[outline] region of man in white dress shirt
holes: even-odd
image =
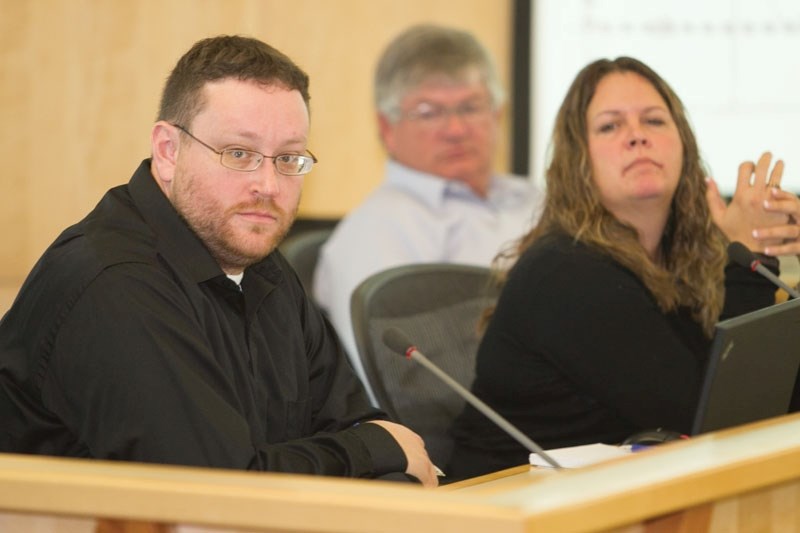
[[[371,274],[399,265],[415,263],[446,262],[489,266],[498,252],[525,233],[538,216],[540,196],[528,178],[494,175],[493,163],[504,93],[487,50],[470,34],[461,30],[422,24],[406,30],[391,42],[381,57],[375,75],[375,101],[380,135],[389,157],[384,181],[367,199],[344,218],[322,248],[314,279],[314,296],[331,319],[357,371],[374,400],[357,353],[350,318],[350,298],[354,289]]]

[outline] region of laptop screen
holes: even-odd
[[[721,429],[786,414],[800,399],[800,385],[797,381],[800,362],[800,299],[794,299],[717,323],[717,325],[692,431],[693,435]]]

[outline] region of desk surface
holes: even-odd
[[[259,473],[7,455],[0,454],[0,512],[42,514],[66,517],[90,517],[163,524],[186,524],[221,530],[345,532],[439,532],[606,531],[721,501],[760,491],[790,489],[769,502],[789,502],[787,514],[800,523],[800,413],[675,443],[589,467],[564,471],[520,467],[433,490],[393,483],[268,473]]]
[[[533,468],[525,465],[445,486],[440,489],[480,498],[485,502],[514,506],[525,510],[527,531],[563,530],[582,531],[604,530],[649,519],[666,516],[662,531],[678,530],[678,521],[691,524],[688,531],[800,531],[800,515],[795,510],[800,504],[800,434],[800,413],[673,443],[590,467],[559,472],[549,468]],[[747,525],[738,523],[737,516],[743,514],[740,507],[747,507],[752,521]],[[699,509],[700,520],[696,515],[669,514],[689,508]],[[739,506],[739,494],[748,494],[752,501]],[[713,505],[724,500],[724,505]]]
[[[703,489],[701,480],[716,484],[718,474],[725,472],[725,486],[717,487],[720,493],[734,494],[739,490],[767,484],[787,474],[786,480],[800,475],[800,415],[795,415],[675,442],[587,468],[557,472],[550,469],[530,469],[525,466],[454,485],[453,490],[480,497],[486,502],[514,506],[530,513],[543,514],[571,507],[589,512],[615,498],[625,500],[627,495],[658,490],[665,493],[662,502],[666,504],[668,489],[683,484],[687,478],[697,480],[692,496],[678,492],[669,495],[675,502],[664,506],[691,504]]]

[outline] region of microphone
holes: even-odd
[[[425,367],[479,411],[530,451],[537,454],[556,469],[562,469],[561,465],[548,455],[544,450],[498,413],[443,371],[418,350],[409,339],[404,332],[395,327],[390,327],[383,333],[383,341],[385,345],[394,351],[416,361]]]
[[[760,274],[768,279],[774,284],[788,293],[793,298],[800,298],[800,293],[791,287],[765,267],[761,263],[757,256],[744,245],[740,242],[734,241],[729,244],[728,249],[729,257],[737,264]]]

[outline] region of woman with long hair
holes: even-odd
[[[497,304],[487,317],[485,334],[479,349],[473,391],[546,449],[597,442],[618,443],[639,430],[660,427],[688,433],[716,321],[774,304],[775,287],[748,269],[728,263],[727,243],[738,240],[757,253],[773,241],[757,241],[752,230],[790,223],[788,215],[764,210],[770,189],[779,187],[783,164],[779,160],[770,171],[771,154],[764,154],[756,164],[747,162],[740,165],[737,190],[730,204],[725,204],[706,173],[682,101],[659,75],[639,60],[625,57],[593,62],[578,74],[561,105],[552,134],[544,210],[539,223],[499,262],[514,265],[500,277],[504,287]],[[525,463],[529,452],[469,405],[453,425],[456,446],[447,475],[459,479]],[[777,270],[776,259],[764,261]]]

